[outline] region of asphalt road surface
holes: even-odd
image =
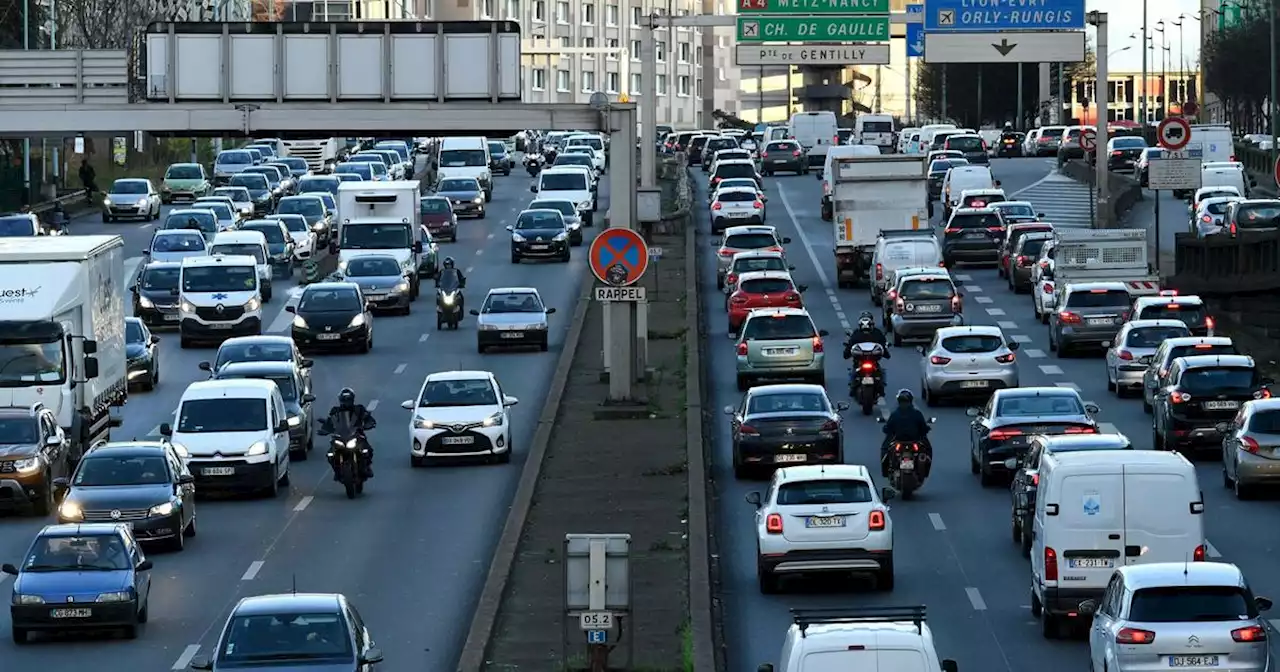
[[[1007,487],[981,488],[968,466],[969,422],[962,406],[924,409],[938,420],[932,432],[936,460],[929,480],[911,502],[894,501],[896,588],[892,593],[873,592],[871,582],[825,578],[791,583],[788,594],[761,596],[755,571],[756,547],[752,506],[743,500],[748,492],[765,490],[762,482],[734,481],[728,420],[720,415],[712,432],[722,606],[729,670],[743,672],[765,662],[777,663],[791,609],[926,604],[939,656],[957,660],[961,670],[1077,672],[1088,665],[1085,641],[1047,641],[1029,611],[1030,563],[1019,555],[1010,535],[1010,497]],[[1136,399],[1118,400],[1106,390],[1101,356],[1060,359],[1048,352],[1045,327],[1034,320],[1029,295],[1013,295],[990,267],[960,267],[956,272],[965,285],[965,313],[970,323],[996,325],[1023,347],[1018,353],[1022,386],[1078,387],[1084,399],[1098,403],[1103,431],[1124,433],[1141,449],[1151,448],[1151,421]],[[828,329],[826,371],[829,392],[834,400],[846,399],[847,366],[838,354],[843,332],[862,310],[873,310],[866,288],[842,290],[835,287],[832,226],[819,218],[821,184],[811,176],[768,178],[769,222],[793,240],[787,249],[797,283],[810,285],[804,299],[819,329]],[[1238,502],[1223,486],[1219,461],[1196,463],[1206,505],[1206,528],[1210,558],[1239,564],[1257,594],[1275,597],[1280,591],[1274,560],[1280,537],[1275,531],[1277,501]],[[739,404],[742,394],[735,388],[735,359],[722,305],[714,284],[713,243],[701,245],[706,258],[699,281],[711,339],[708,390],[712,410]],[[1010,196],[1030,200],[1050,217],[1065,217],[1077,190],[1051,176],[1052,161],[1028,158],[993,161],[993,173]],[[874,420],[855,412],[845,414],[846,461],[875,466],[882,432]],[[920,358],[913,346],[895,349],[886,365],[889,395],[904,387],[920,393]],[[700,215],[701,241],[711,240],[705,209]],[[702,178],[698,177],[699,198],[705,201]]]
[[[458,243],[440,243],[440,257],[452,256],[468,277],[468,306],[478,308],[489,288],[533,285],[559,313],[551,317],[551,351],[476,354],[473,316],[467,316],[458,332],[435,331],[434,296],[428,284],[410,316],[375,317],[375,348],[367,355],[318,355],[313,371],[317,414],[326,413],[342,387],[350,385],[381,423],[370,435],[377,452],[376,475],[361,498],[350,502],[332,477],[319,446],[309,461],[292,463],[292,486],[279,499],[203,500],[198,503],[199,534],[181,554],[155,552],[149,623],[137,641],[116,640],[106,635],[44,637],[19,648],[8,638],[8,609],[0,617],[0,658],[10,670],[73,669],[92,659],[103,672],[129,672],[183,669],[195,654],[212,650],[230,608],[244,596],[292,591],[342,592],[356,603],[392,670],[446,670],[455,666],[568,326],[594,229],[586,229],[587,240],[569,263],[510,263],[505,228],[530,199],[530,180],[520,172],[498,179],[486,219],[462,219]],[[513,409],[514,457],[511,464],[412,469],[409,463],[409,414],[399,403],[417,395],[425,374],[454,369],[491,370],[520,404]],[[151,393],[131,393],[122,428],[113,431],[113,439],[156,438],[159,424],[169,421],[187,384],[207,377],[197,363],[212,359],[215,349],[179,350],[175,334],[161,333],[161,384]],[[125,238],[126,276],[132,279],[153,232],[153,223],[100,224],[94,218],[74,221],[75,234],[115,233]],[[0,518],[0,561],[19,564],[36,531],[52,520],[7,514]],[[282,310],[298,289],[288,282],[266,308],[265,333],[288,333],[291,317]]]

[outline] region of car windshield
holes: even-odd
[[[780,393],[758,394],[752,396],[748,404],[747,411],[748,415],[770,413],[812,412],[817,413],[830,412],[830,407],[826,397],[822,394],[803,392],[795,393]]]
[[[1038,258],[1044,246],[1048,239],[1044,238],[1033,238],[1031,239],[1025,239],[1021,242],[1020,255],[1033,258]]]
[[[273,223],[271,224],[248,224],[241,226],[242,230],[249,231],[257,231],[263,234],[268,244],[282,244],[286,242],[286,238],[284,230],[277,224]]]
[[[716,152],[721,150],[737,148],[738,144],[733,138],[718,138],[709,141],[703,151],[710,152],[714,157]]]
[[[244,379],[267,380],[275,382],[282,396],[283,400],[290,402],[298,400],[297,387],[292,376],[277,375],[273,376],[246,374],[241,374],[235,372],[228,374],[220,374],[217,378],[221,380],[228,379]]]
[[[755,271],[766,271],[770,270],[783,271],[789,271],[786,262],[780,257],[768,256],[766,257],[754,257],[735,260],[733,270],[736,273],[741,273]]]
[[[1258,614],[1256,607],[1245,590],[1237,586],[1179,586],[1138,589],[1134,592],[1129,609],[1128,620],[1149,623],[1172,623],[1234,621],[1256,618]]]
[[[279,162],[289,167],[290,171],[293,172],[304,173],[309,170],[309,166],[305,160],[301,158],[291,157],[286,157],[279,160]]]
[[[574,138],[570,141],[576,144],[584,144],[595,150],[603,150],[603,144],[600,138],[596,137],[584,137],[580,138]]]
[[[439,184],[438,191],[447,192],[478,193],[481,190],[476,180],[468,178],[454,178],[452,179],[444,179]]]
[[[955,290],[950,281],[945,279],[922,278],[904,281],[898,295],[905,300],[928,300],[949,299],[955,294]]]
[[[1003,223],[999,216],[995,214],[956,214],[947,222],[946,229],[949,231],[953,229],[975,229],[998,228],[1002,227]]]
[[[931,163],[929,172],[935,174],[945,174],[950,168],[969,164],[968,160],[956,159],[940,159],[935,160]]]
[[[504,156],[506,153],[506,148],[504,143],[500,142],[489,142],[488,145],[489,151],[491,156]]]
[[[716,197],[716,202],[753,202],[757,200],[758,196],[754,192],[742,191],[719,191]]]
[[[285,225],[286,230],[292,233],[304,233],[309,231],[308,223],[305,217],[298,215],[278,215],[273,218]]]
[[[561,213],[562,217],[573,217],[577,216],[577,211],[573,202],[565,200],[537,200],[529,204],[529,209],[544,209],[555,210]]]
[[[233,203],[247,203],[252,201],[251,196],[246,188],[227,188],[223,187],[215,190],[215,195],[227,197],[231,199]]]
[[[586,175],[578,172],[569,173],[547,173],[542,176],[539,191],[584,191],[589,188]]]
[[[234,219],[234,213],[227,204],[219,202],[202,202],[195,204],[200,208],[209,210],[214,213],[215,218],[219,220],[229,220]]]
[[[1235,218],[1236,223],[1239,228],[1269,228],[1280,226],[1280,203],[1267,203],[1265,204],[1242,204],[1238,207]]]
[[[1280,410],[1264,410],[1256,413],[1250,418],[1248,428],[1249,432],[1271,434],[1280,434]]]
[[[140,180],[118,180],[112,183],[111,195],[144,195],[149,193],[148,183]]]
[[[262,167],[258,167],[246,169],[243,174],[248,175],[252,175],[256,174],[264,176],[268,181],[268,183],[279,183],[281,177],[279,173],[275,168],[268,166],[264,166]]]
[[[1139,149],[1147,147],[1144,139],[1136,137],[1123,137],[1112,140],[1114,149]]]
[[[859,480],[846,480],[824,479],[820,480],[783,483],[779,488],[777,496],[777,505],[817,506],[835,504],[869,503],[873,501],[870,483]]]
[[[120,537],[112,532],[107,534],[66,536],[39,536],[28,553],[22,568],[23,572],[92,571],[116,571],[133,569],[131,558]]]
[[[1190,327],[1200,327],[1205,325],[1208,316],[1205,306],[1201,304],[1183,304],[1171,303],[1145,306],[1138,317],[1140,319],[1171,319],[1180,320]]]
[[[257,275],[256,268],[248,266],[220,266],[196,266],[185,268],[182,272],[181,280],[183,292],[207,292],[252,291],[257,287]],[[233,254],[247,254],[247,252],[236,252]],[[265,263],[264,257],[261,263]]]
[[[745,293],[750,294],[785,294],[793,291],[793,287],[791,281],[783,278],[755,278],[753,279],[742,280],[739,284],[739,289]]]
[[[297,309],[299,313],[314,312],[363,312],[358,295],[354,290],[346,288],[334,289],[311,288],[303,292]]]
[[[362,179],[367,181],[372,179],[374,175],[372,164],[366,163],[342,163],[337,166],[336,170],[340,172],[359,175]]]
[[[213,213],[209,211],[194,212],[188,211],[179,213],[172,213],[166,219],[163,229],[169,230],[180,229],[188,229],[197,230],[203,233],[216,233],[218,229],[217,219]]]
[[[343,226],[341,232],[341,246],[346,249],[396,249],[409,248],[413,243],[409,225],[403,224],[362,224]]]
[[[1253,389],[1257,384],[1255,369],[1246,367],[1204,367],[1185,370],[1179,380],[1178,387],[1183,391],[1192,395],[1201,394],[1206,394],[1231,390],[1242,390]]]
[[[1225,215],[1231,202],[1229,201],[1220,201],[1205,204],[1204,207],[1207,214],[1220,216]]]
[[[726,178],[720,182],[717,188],[720,192],[733,188],[738,188],[749,189],[754,191],[758,188],[753,178]]]
[[[983,142],[980,137],[968,136],[952,136],[946,140],[945,145],[946,149],[967,152],[974,152],[983,151]]]
[[[29,417],[11,417],[9,418],[0,418],[0,445],[29,445],[34,444],[38,441],[37,432],[37,421]]]
[[[545,309],[538,295],[530,292],[508,292],[506,293],[495,293],[489,294],[481,311],[483,313],[544,313]]]
[[[260,398],[244,398],[221,397],[212,399],[197,399],[184,401],[179,412],[176,432],[184,433],[209,433],[261,431],[267,429],[267,401]]]
[[[742,341],[757,340],[786,340],[810,338],[818,336],[811,320],[807,315],[795,314],[776,314],[774,315],[758,315],[750,318],[743,329],[742,336]]]
[[[968,334],[944,338],[941,343],[942,347],[951,353],[960,354],[968,354],[989,353],[999,350],[1004,344],[1002,338],[996,335],[980,334]]]
[[[1225,190],[1201,190],[1198,194],[1198,201],[1201,202],[1211,198],[1224,197],[1239,198],[1240,194],[1235,189]]]
[[[36,229],[31,217],[26,215],[15,215],[13,216],[0,217],[0,237],[28,236],[32,236],[36,235]]]
[[[265,175],[254,173],[238,173],[229,179],[229,184],[233,186],[242,186],[250,190],[264,191],[269,189],[269,183]]]
[[[140,344],[144,342],[144,337],[142,327],[140,323],[131,319],[126,321],[126,343],[131,344]]]
[[[485,150],[479,149],[472,149],[468,150],[458,149],[444,150],[439,153],[439,166],[444,168],[459,167],[482,167],[486,166],[486,154]]]
[[[761,249],[774,247],[778,245],[777,239],[771,233],[740,233],[728,236],[723,245],[724,249],[748,250]]]
[[[233,617],[227,627],[218,655],[218,664],[248,665],[257,662],[274,666],[286,664],[290,661],[354,660],[349,632],[339,612],[325,613],[291,613],[275,615],[261,614]]]
[[[534,230],[557,229],[563,228],[563,217],[558,212],[532,211],[524,211],[519,216],[515,228],[518,230]]]
[[[141,485],[159,485],[171,482],[166,459],[163,455],[115,456],[109,455],[95,456],[91,453],[82,460],[76,472],[73,481],[74,486],[118,486]]]
[[[253,257],[258,264],[263,264],[267,263],[266,256],[262,246],[250,243],[221,243],[213,246],[210,250],[210,255],[241,255]]]
[[[997,417],[1019,417],[1084,415],[1084,409],[1079,399],[1075,395],[1057,394],[1043,394],[1039,395],[1022,395],[1003,398],[999,401],[996,413]]]
[[[286,198],[281,200],[277,208],[277,214],[297,214],[302,215],[310,221],[315,221],[323,218],[325,209],[322,201],[316,198],[304,197],[300,198]]]
[[[1131,330],[1126,338],[1125,345],[1132,348],[1146,348],[1153,349],[1158,347],[1165,340],[1171,338],[1184,337],[1188,335],[1188,330],[1184,327],[1155,326],[1135,328]]]
[[[254,163],[252,157],[247,151],[231,151],[220,153],[216,158],[216,163],[226,165],[246,165]]]
[[[1038,214],[1031,205],[1026,203],[995,203],[991,207],[1006,216],[1035,218]]]
[[[790,152],[799,151],[799,147],[796,143],[790,142],[775,142],[766,145],[765,152]]]
[[[294,361],[294,355],[292,347],[286,343],[262,343],[258,342],[238,343],[231,342],[223,344],[218,350],[214,368],[216,370],[229,363],[240,362],[279,361],[290,362]]]
[[[336,196],[338,192],[338,188],[341,181],[334,177],[324,176],[326,177],[310,177],[299,180],[298,190],[300,194],[304,194],[314,192],[324,192]]]
[[[181,235],[156,235],[153,240],[151,248],[153,252],[186,252],[203,251],[206,247],[204,236],[197,234],[189,235],[183,234]]]
[[[143,290],[153,291],[171,290],[177,288],[181,272],[180,268],[174,267],[172,268],[144,268],[139,281]]]
[[[715,173],[715,177],[723,179],[726,178],[753,178],[756,174],[756,170],[753,164],[741,163],[722,163],[717,166]]]
[[[455,380],[440,380],[427,382],[424,386],[418,403],[419,407],[495,406],[499,403],[492,385],[488,379],[459,379]]]
[[[1101,290],[1073,291],[1067,297],[1065,306],[1071,308],[1127,308],[1131,300],[1127,290]]]
[[[1197,344],[1193,345],[1174,346],[1170,348],[1166,361],[1171,362],[1177,358],[1201,355],[1212,355],[1239,354],[1234,345],[1224,344]]]
[[[345,271],[345,275],[349,277],[387,277],[400,275],[400,266],[396,259],[389,257],[356,257],[350,261]]]
[[[421,198],[419,205],[420,214],[451,214],[452,210],[447,199],[435,198]]]

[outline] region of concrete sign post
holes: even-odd
[[[630,627],[632,582],[629,565],[629,550],[631,539],[629,534],[565,534],[564,550],[565,617],[563,621],[564,642],[566,650],[562,652],[561,660],[569,660],[578,653],[569,648],[586,644],[588,661],[592,672],[611,670],[608,660],[612,645],[623,644],[626,648],[626,661],[622,669],[631,669],[634,634],[626,629]]]

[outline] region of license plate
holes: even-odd
[[[749,213],[742,211],[730,211],[728,213],[731,218],[742,218],[748,216]]]
[[[916,312],[923,313],[938,313],[942,311],[942,306],[937,304],[916,305]]]
[[[844,516],[811,516],[806,518],[806,527],[813,528],[834,528],[846,526],[846,521]]]
[[[1138,359],[1139,363],[1145,364],[1149,364],[1153,359],[1153,354],[1148,356],[1143,356]]]
[[[341,334],[317,334],[317,340],[330,341],[337,340],[341,338]]]
[[[774,463],[792,463],[805,462],[807,458],[805,454],[779,454],[774,457]]]
[[[366,298],[371,301],[379,301],[387,299],[389,295],[387,294],[366,294]]]
[[[202,475],[207,476],[226,476],[233,475],[236,470],[232,467],[208,467],[201,470]]]
[[[986,234],[982,232],[968,232],[964,234],[965,239],[966,238],[974,239],[979,238],[985,238]]]
[[[536,244],[534,245],[530,245],[530,249],[537,250],[544,250],[549,249],[549,245],[540,245]]]
[[[1208,401],[1203,403],[1203,407],[1207,410],[1230,410],[1237,409],[1240,405],[1238,401]]]
[[[207,325],[209,329],[220,330],[227,330],[231,329],[233,325],[229,323],[211,323]]]
[[[524,333],[520,332],[501,332],[501,338],[506,339],[519,339],[523,338]]]
[[[1093,318],[1086,321],[1087,325],[1092,326],[1108,326],[1114,323],[1113,322],[1112,318]]]
[[[875,383],[875,377],[863,377],[860,382],[865,385],[871,385]]]
[[[963,381],[961,384],[961,388],[971,389],[974,388],[986,388],[988,385],[988,381],[984,380],[977,380],[973,381]]]
[[[1215,667],[1219,666],[1219,656],[1215,655],[1202,656],[1188,655],[1177,655],[1173,656],[1169,656],[1169,667]]]
[[[900,462],[900,470],[905,471],[914,471],[915,463],[912,458],[903,458]]]
[[[471,436],[461,436],[459,437],[444,437],[441,441],[443,445],[459,445],[472,444],[475,442],[475,438]]]
[[[776,356],[786,356],[798,354],[798,348],[794,347],[783,347],[781,348],[765,348],[763,352],[765,355]]]
[[[776,164],[782,164],[787,162],[787,160],[785,159],[774,159],[770,162]]]
[[[1079,569],[1109,569],[1114,567],[1114,560],[1110,558],[1068,558],[1068,563],[1069,567]]]
[[[64,618],[87,618],[92,616],[92,609],[86,608],[64,608],[60,609],[51,609],[50,614],[51,618],[63,619]]]
[[[169,322],[175,322],[179,321],[180,317],[178,314],[165,314],[163,317],[164,321]]]

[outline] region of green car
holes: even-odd
[[[187,201],[192,201],[210,194],[213,188],[208,175],[203,165],[194,163],[177,163],[169,166],[165,174],[161,189],[162,201],[166,204]]]

